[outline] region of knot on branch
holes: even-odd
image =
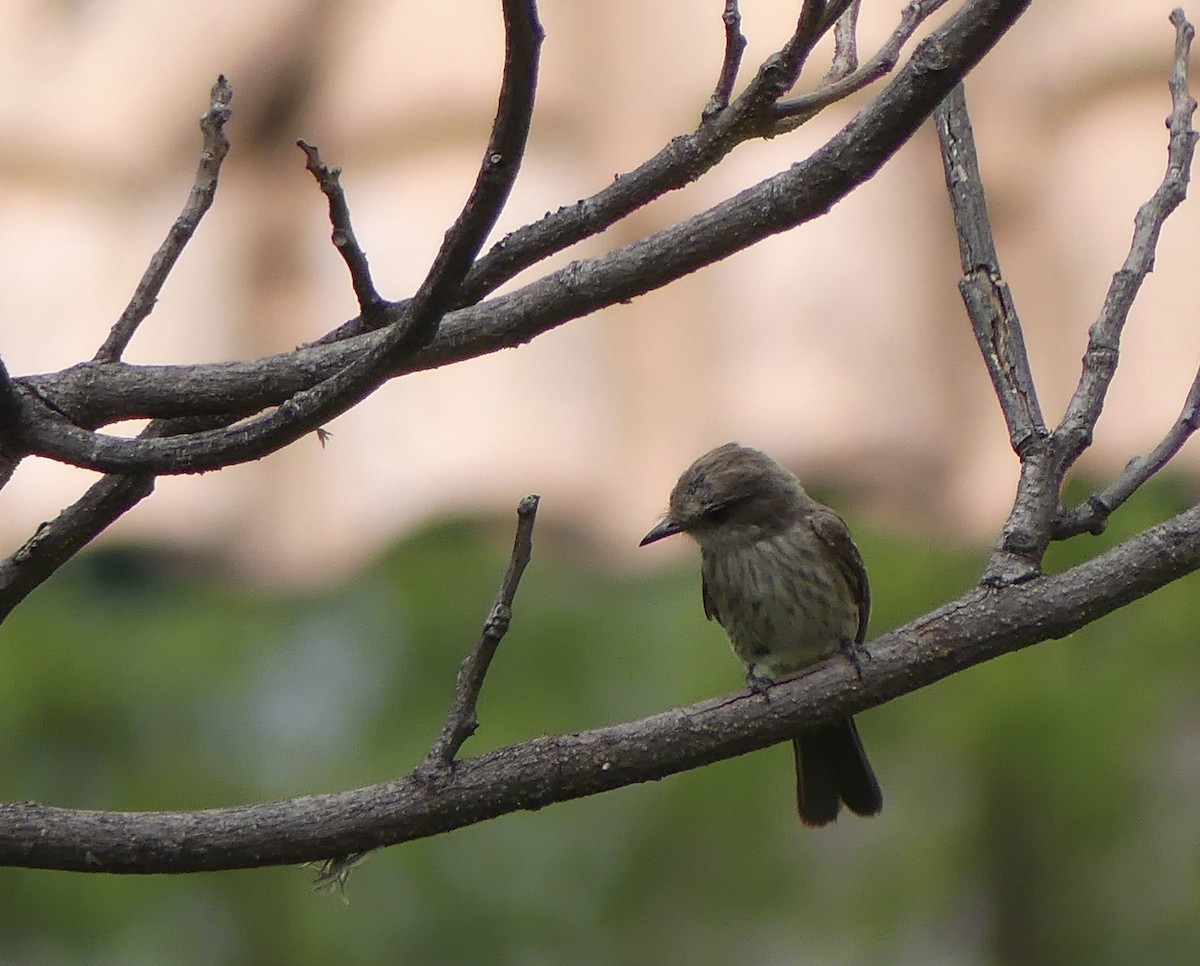
[[[921,73],[943,71],[951,65],[951,59],[940,38],[934,36],[925,39],[917,45],[912,56],[911,61],[914,70]]]
[[[1105,500],[1097,494],[1090,495],[1086,502],[1092,514],[1090,520],[1087,521],[1087,532],[1093,535],[1101,535],[1107,527],[1107,521],[1112,511]]]
[[[495,639],[501,638],[508,631],[512,616],[511,609],[502,603],[497,603],[493,607],[485,622],[483,633]]]
[[[1041,576],[1042,572],[1039,561],[1026,554],[1014,551],[1006,547],[993,554],[988,566],[980,580],[980,586],[991,589],[999,589],[1013,586],[1033,580]]]

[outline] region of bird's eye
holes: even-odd
[[[708,508],[703,515],[705,522],[711,524],[719,525],[727,521],[730,517],[734,507],[734,503],[724,503]]]

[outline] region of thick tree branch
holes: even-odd
[[[456,273],[460,277],[480,248],[515,180],[526,139],[536,83],[537,56],[542,34],[532,2],[514,1],[505,5],[508,40],[504,78],[492,136],[477,182],[455,228],[448,236],[423,287],[425,304],[436,316]],[[0,564],[0,620],[45,579],[120,516],[153,490],[153,474],[144,471],[104,478],[54,520],[42,525],[30,540]],[[180,418],[154,421],[132,444],[173,436],[177,441],[169,447],[187,458],[189,441],[198,438],[219,447],[222,439],[253,447],[251,423],[244,420],[232,434],[227,428],[240,412],[252,412],[280,401],[279,395],[264,397],[261,405],[240,409],[229,395],[197,386],[194,401],[206,400],[186,410],[156,413]],[[309,370],[283,398],[284,404],[259,421],[285,432],[295,428],[295,415],[287,406],[298,398],[331,402],[351,375],[372,364],[386,373],[386,355],[412,336],[413,317],[408,318],[409,328],[383,332],[374,344],[356,346],[348,354],[342,345],[340,362],[314,380]],[[86,449],[101,437],[79,434],[35,380],[23,396],[11,394],[4,398],[13,412],[23,407],[56,424]],[[350,267],[360,299],[373,293],[364,258]],[[349,227],[349,213],[338,210],[334,196],[330,199],[334,229]],[[14,466],[22,453],[11,441],[0,449],[6,465]],[[214,91],[214,103],[221,92],[227,110],[228,86],[222,77]],[[116,362],[98,366],[101,371],[111,366],[130,372],[132,367]],[[81,386],[83,396],[93,395],[91,388]],[[5,439],[20,438],[17,427]],[[210,125],[218,134],[221,126],[214,119]],[[224,115],[209,112],[223,124]]]
[[[579,733],[542,737],[457,762],[453,770],[437,773],[422,769],[403,779],[357,790],[240,807],[188,812],[106,812],[57,808],[27,801],[0,806],[0,864],[91,872],[176,873],[319,861],[450,831],[519,810],[532,809],[674,774],[791,739],[801,729],[871,707],[997,656],[1067,634],[1200,568],[1200,508],[1193,508],[1072,570],[997,590],[980,588],[869,644],[861,681],[850,663],[836,657],[772,689],[770,701],[749,693],[732,694],[635,721]]]
[[[86,431],[63,419],[38,396],[28,395],[23,402],[30,427],[31,452],[105,472],[194,473],[261,458],[315,429],[321,423],[349,409],[390,377],[390,367],[432,339],[464,276],[496,220],[519,171],[532,114],[542,32],[532,0],[504,0],[507,37],[505,69],[495,123],[475,185],[458,219],[448,232],[425,279],[409,305],[409,312],[381,332],[381,338],[334,375],[315,385],[299,391],[268,412],[241,420],[232,426],[156,439],[142,437],[132,440]]]
[[[21,409],[19,395],[4,361],[0,357],[0,490],[7,484],[23,456],[20,445],[14,445],[12,438],[19,435]]]
[[[155,478],[148,474],[109,475],[94,483],[79,500],[60,512],[53,520],[43,523],[24,544],[0,563],[0,623],[35,589],[122,515],[153,492]]]
[[[167,278],[215,197],[220,169],[230,145],[224,133],[224,126],[231,114],[232,89],[223,75],[218,78],[211,91],[209,108],[199,122],[204,137],[201,158],[189,198],[163,243],[153,257],[130,302],[94,357],[96,362],[112,362],[120,358],[141,323],[151,312]]]
[[[93,484],[82,497],[51,520],[43,523],[21,547],[0,562],[0,623],[31,592],[122,515],[153,492],[156,478],[150,474],[110,474]],[[197,429],[204,425],[225,425],[229,420],[216,417],[193,417],[173,420],[154,420],[143,430],[141,436],[150,437]]]
[[[0,438],[15,428],[19,422],[20,408],[15,387],[7,367],[0,357]]]
[[[1037,398],[1020,322],[1007,284],[1003,279],[993,239],[963,86],[960,82],[933,113],[958,237],[963,277],[959,285],[972,327],[1004,415],[1013,449],[1020,455],[1028,442],[1049,435]]]
[[[684,222],[608,254],[576,262],[510,294],[449,314],[431,343],[408,360],[392,361],[392,375],[456,361],[523,343],[570,320],[659,287],[770,236],[817,217],[870,176],[906,141],[942,98],[1022,13],[1029,0],[973,0],[919,45],[906,65],[863,112],[805,161]],[[25,393],[25,442],[31,452],[103,471],[176,473],[198,471],[258,457],[285,436],[272,423],[290,424],[291,412],[257,418],[254,429],[156,441],[121,439],[76,429]],[[344,404],[342,381],[354,382],[358,373],[353,362],[327,385],[293,395],[287,404],[308,416],[301,422],[306,432],[315,412],[328,419],[329,396]],[[74,367],[74,374],[90,381],[89,397],[117,401],[127,388],[133,399],[153,385],[143,377],[113,394],[102,384],[114,374]],[[244,395],[246,412],[262,407],[272,373],[260,367],[258,380],[227,387]],[[276,360],[287,379],[323,358],[319,347]],[[54,385],[73,370],[62,374],[35,377],[25,385],[64,410]],[[385,336],[361,336],[376,351],[391,355]],[[344,358],[347,345],[320,347]],[[237,365],[209,368],[233,375]],[[157,386],[163,404],[171,393]],[[394,325],[407,325],[408,314]]]

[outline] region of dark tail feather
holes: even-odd
[[[797,780],[797,801],[800,818],[806,825],[819,826],[836,820],[843,801],[855,814],[866,816],[877,814],[882,809],[882,793],[866,756],[853,719],[844,719],[802,734],[793,741]]]

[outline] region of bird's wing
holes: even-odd
[[[717,611],[715,603],[709,591],[707,583],[702,571],[701,578],[702,601],[706,618],[710,620],[715,620],[721,623],[720,617]]]
[[[865,638],[871,605],[870,592],[866,571],[860,554],[852,539],[847,525],[834,510],[819,504],[810,512],[810,521],[814,533],[833,552],[833,556],[846,579],[858,604],[859,622],[855,643],[862,643]]]

